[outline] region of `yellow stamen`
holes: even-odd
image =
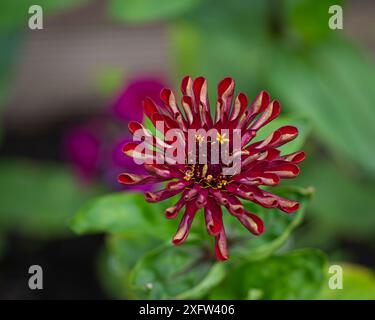
[[[195,137],[198,142],[201,143],[204,141],[204,136],[200,134],[196,134]]]
[[[216,140],[219,141],[220,144],[223,144],[225,142],[229,142],[229,139],[224,137],[226,136],[226,133],[222,134],[222,135],[219,133],[217,133],[217,137]]]

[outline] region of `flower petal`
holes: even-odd
[[[272,101],[257,120],[256,120],[254,124],[250,126],[250,129],[254,130],[258,130],[274,119],[279,115],[281,109],[280,105],[278,101]]]
[[[248,103],[248,99],[246,95],[243,93],[239,93],[236,98],[234,103],[232,112],[230,118],[231,121],[237,120],[243,113],[246,108]]]
[[[191,226],[191,224],[198,209],[194,201],[190,201],[186,203],[186,209],[182,219],[181,220],[177,231],[172,241],[174,245],[179,245],[183,243],[187,238],[188,237]]]
[[[228,260],[229,256],[227,241],[224,227],[223,227],[220,232],[215,238],[215,253],[217,260],[222,261]]]
[[[157,202],[162,201],[171,197],[177,194],[178,193],[180,193],[180,190],[175,190],[171,191],[171,190],[164,189],[157,192],[150,192],[150,191],[145,193],[145,200],[149,202]]]
[[[170,207],[165,210],[165,215],[167,219],[172,219],[176,217],[181,209],[186,203],[186,202],[184,199],[184,193],[181,197],[173,207]]]
[[[221,231],[223,227],[222,216],[222,211],[220,205],[216,204],[218,203],[211,198],[207,200],[207,204],[205,208],[205,220],[207,231],[210,235],[216,235]]]
[[[296,164],[297,164],[301,162],[305,159],[306,155],[303,151],[298,151],[300,152],[296,152],[286,155],[282,156],[278,159],[286,161]]]
[[[118,176],[118,182],[123,184],[130,185],[138,185],[142,184],[153,183],[161,181],[161,179],[148,175],[139,175],[127,173],[123,173]]]
[[[263,222],[259,217],[254,214],[248,212],[244,212],[244,213],[238,216],[236,216],[239,221],[252,233],[255,235],[259,235],[263,233],[265,231],[265,227]]]
[[[233,79],[229,77],[227,77],[220,81],[220,82],[218,86],[218,96],[223,102],[223,114],[228,115],[229,115],[231,106],[232,98],[234,91],[235,83]]]

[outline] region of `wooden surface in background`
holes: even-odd
[[[171,57],[166,28],[160,24],[144,26],[132,26],[110,20],[105,13],[105,1],[97,0],[82,7],[45,18],[45,30],[37,31],[27,31],[27,39],[19,57],[12,85],[12,92],[6,112],[6,125],[14,130],[27,130],[36,129],[67,116],[92,114],[97,110],[106,106],[108,102],[104,97],[99,95],[95,86],[100,73],[107,68],[123,70],[126,75],[138,73],[164,73],[169,71]],[[371,0],[352,1],[344,8],[344,32],[356,39],[375,54],[375,1]]]

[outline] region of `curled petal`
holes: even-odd
[[[291,213],[299,209],[299,203],[293,200],[289,200],[273,194],[263,190],[255,186],[247,186],[241,185],[231,184],[227,186],[227,190],[232,193],[244,199],[252,201],[267,208],[272,208],[276,207],[283,211],[287,213]]]
[[[234,181],[235,180],[246,185],[263,185],[274,186],[280,183],[280,178],[277,174],[273,173],[265,172],[249,172],[247,176],[243,174],[239,175],[239,176],[234,178]]]
[[[268,147],[273,147],[275,143],[279,141],[281,138],[281,132],[277,130],[276,130],[266,138],[264,140],[257,142],[254,143],[249,146],[248,149],[256,149],[260,150],[265,148]]]
[[[150,146],[159,148],[161,150],[172,148],[172,146],[168,144],[163,140],[158,137],[153,136],[150,130],[145,128],[143,125],[138,122],[134,121],[130,121],[128,125],[129,130],[133,135],[138,134],[143,138],[144,137],[146,138],[145,142],[149,142]],[[151,142],[148,141],[151,140]]]
[[[244,212],[243,214],[236,216],[239,221],[252,233],[255,235],[259,235],[263,233],[265,231],[265,227],[263,222],[259,217],[254,214],[248,212]]]
[[[165,88],[161,91],[160,96],[161,100],[162,100],[171,113],[171,115],[179,114],[180,112],[177,106],[176,100],[174,95],[170,89],[167,89]]]
[[[172,181],[167,184],[167,189],[173,191],[179,191],[183,190],[188,186],[192,184],[192,182],[181,180],[177,180],[179,181]]]
[[[254,100],[251,105],[249,109],[250,109],[249,115],[255,115],[263,111],[269,105],[270,99],[269,94],[265,91],[261,91]]]
[[[287,213],[291,213],[296,211],[299,209],[300,205],[299,203],[293,200],[286,199],[279,197],[277,197],[278,204],[278,208],[283,211]]]
[[[144,111],[145,113],[150,119],[151,121],[153,113],[158,112],[158,109],[155,103],[149,98],[145,98],[144,102],[143,100]]]
[[[171,190],[164,189],[157,192],[147,192],[145,193],[145,197],[146,201],[151,202],[158,202],[169,198],[175,195],[181,191],[179,190],[175,190],[171,191]]]
[[[185,205],[186,201],[185,202],[184,197],[183,194],[176,204],[172,207],[166,209],[165,211],[165,215],[167,219],[172,219],[176,217],[183,206]]]
[[[206,188],[201,188],[199,191],[196,202],[198,207],[201,208],[205,207],[207,203],[208,191]]]
[[[234,104],[232,112],[230,118],[231,121],[233,121],[239,118],[243,113],[246,108],[248,103],[248,99],[246,95],[242,93],[239,93],[236,98]]]
[[[193,83],[193,89],[195,97],[196,102],[197,104],[202,103],[203,107],[204,105],[205,110],[208,110],[208,105],[207,86],[207,82],[205,78],[203,77],[199,77],[195,79]]]
[[[281,178],[293,178],[297,176],[300,172],[300,170],[296,164],[285,162],[284,163],[276,164],[277,161],[274,161],[270,166],[264,169],[265,174],[266,173],[272,173],[277,175]]]
[[[122,150],[124,154],[128,156],[133,158],[133,160],[137,160],[142,161],[145,163],[149,163],[156,162],[152,151],[148,153],[152,153],[150,154],[147,153],[146,150],[142,150],[142,152],[136,150],[138,146],[142,142],[130,142],[126,144],[125,144]]]
[[[229,77],[225,78],[219,83],[218,88],[218,96],[223,102],[223,113],[227,115],[229,115],[232,98],[234,91],[235,83],[233,79]]]
[[[224,227],[223,226],[220,232],[215,238],[215,253],[217,260],[222,261],[228,260],[229,256],[227,241]]]
[[[281,136],[279,141],[273,145],[271,146],[274,147],[278,147],[282,145],[295,139],[298,135],[298,131],[297,127],[293,126],[284,126],[280,128],[276,131],[279,131]]]
[[[192,199],[197,195],[200,188],[198,185],[195,185],[194,188],[193,188],[189,190],[188,191],[184,197],[185,201],[188,201]]]
[[[215,123],[218,123],[219,121],[223,121],[224,117],[224,104],[222,99],[220,98],[218,98],[216,106],[215,121]]]
[[[164,167],[163,165],[153,164],[144,164],[144,167],[148,172],[161,178],[168,179],[170,179],[178,177],[179,176],[175,174],[174,171],[169,168]]]
[[[193,81],[191,77],[189,76],[185,76],[182,81],[181,85],[181,89],[182,93],[186,96],[193,97]]]
[[[152,116],[152,121],[154,124],[155,126],[156,122],[163,122],[167,129],[173,129],[180,128],[178,123],[173,119],[170,116],[159,113],[154,113]]]
[[[281,210],[287,213],[291,213],[296,211],[299,209],[300,205],[297,201],[286,199],[276,195],[263,190],[262,191],[263,197],[268,198],[272,198],[277,204],[276,206]]]
[[[192,124],[194,119],[193,118],[193,112],[192,114],[193,106],[193,102],[191,97],[189,96],[183,96],[182,101],[182,106],[185,112],[186,117],[189,123]]]
[[[276,118],[279,114],[281,109],[280,105],[278,101],[272,101],[264,111],[261,115],[250,128],[250,129],[254,130],[258,130],[271,121]]]
[[[272,148],[268,148],[266,151],[262,152],[257,160],[261,161],[262,160],[267,161],[271,161],[275,159],[280,155],[280,151],[276,149]]]
[[[298,151],[300,152],[296,152],[286,155],[280,157],[280,160],[282,160],[296,164],[300,163],[301,162],[305,159],[306,156],[304,152],[302,151]]]
[[[148,175],[139,175],[127,173],[123,173],[118,176],[118,182],[123,184],[130,185],[137,185],[150,183],[154,183],[160,181],[162,181],[161,180],[155,177]]]
[[[213,199],[209,199],[205,208],[205,220],[207,231],[210,235],[216,235],[221,231],[223,227],[222,216],[222,211],[220,205],[217,204]]]
[[[242,147],[247,145],[255,136],[256,135],[256,131],[252,130],[246,130],[244,134],[242,135],[241,140],[241,145]]]
[[[186,203],[186,209],[182,219],[181,220],[177,231],[172,241],[174,245],[178,245],[183,243],[187,238],[191,227],[191,224],[198,209],[194,201],[190,201]]]

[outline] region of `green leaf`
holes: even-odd
[[[342,263],[335,263],[335,265],[341,266],[343,270],[343,288],[334,290],[330,289],[327,284],[324,286],[322,291],[318,298],[325,300],[375,300],[375,275],[373,271],[362,266],[350,264]],[[333,276],[330,273],[329,276]],[[328,285],[328,278],[327,283]]]
[[[226,274],[225,265],[222,263],[215,263],[211,268],[208,273],[206,277],[198,284],[194,287],[176,296],[175,298],[183,300],[186,299],[198,299],[208,294],[211,290],[213,288],[221,282],[224,278]]]
[[[122,89],[122,87],[120,87],[124,84],[125,74],[124,70],[122,68],[114,67],[108,67],[104,70],[100,71],[96,77],[95,82],[95,86],[100,94],[107,98],[110,98],[117,93],[115,92]]]
[[[111,235],[107,237],[104,248],[103,248],[99,257],[98,266],[99,279],[100,279],[102,286],[107,291],[109,295],[115,298],[122,298],[124,299],[132,296],[128,278],[131,270],[140,258],[142,258],[145,254],[161,244],[160,239],[144,235],[145,234],[139,232],[134,235]]]
[[[332,31],[328,26],[329,19],[332,15],[328,13],[329,7],[333,5],[342,5],[343,1],[341,0],[327,0],[323,1],[305,0],[287,0],[282,2],[285,4],[285,17],[284,28],[290,28],[289,33],[293,36],[298,35],[303,40],[312,43],[322,40],[332,35]]]
[[[150,203],[145,201],[143,194],[132,192],[117,192],[119,193],[108,194],[95,199],[83,206],[72,220],[70,225],[74,231],[79,234],[96,233],[103,232],[113,234],[135,235],[141,232],[144,234],[154,235],[160,238],[165,239],[171,235],[168,229],[171,225],[165,220],[164,211],[168,202],[160,204]]]
[[[1,178],[0,183],[0,230],[6,232],[11,231],[30,236],[45,237],[53,237],[69,234],[68,222],[77,210],[87,199],[95,194],[96,190],[78,185],[74,177],[70,171],[62,166],[56,164],[48,163],[39,164],[29,160],[11,159],[2,159],[0,162],[0,174]]]
[[[361,239],[372,236],[375,223],[375,216],[373,213],[373,201],[375,190],[375,186],[371,184],[371,180],[367,182],[354,175],[350,175],[350,171],[345,166],[341,167],[330,160],[317,156],[311,155],[303,165],[303,169],[299,178],[302,184],[308,183],[314,186],[316,192],[309,206],[310,223],[306,227],[302,235],[303,239],[309,238],[308,245],[324,245],[331,244],[335,237],[346,236],[350,234],[352,238]],[[317,231],[320,236],[316,237]]]
[[[211,299],[249,299],[254,298],[267,300],[290,299],[311,299],[317,297],[325,280],[326,257],[320,251],[313,249],[298,250],[281,255],[277,255],[255,262],[248,262],[232,270],[228,275],[224,282],[217,287],[210,296]]]
[[[254,204],[249,201],[242,201],[248,211],[257,214],[264,222],[267,230],[261,235],[257,237],[250,234],[235,218],[228,214],[224,214],[224,222],[227,231],[226,233],[233,243],[230,246],[230,253],[231,257],[239,258],[251,261],[260,260],[270,255],[285,244],[293,230],[301,223],[307,203],[312,193],[311,189],[292,188],[286,187],[283,189],[273,189],[272,192],[286,198],[300,201],[300,208],[297,212],[290,214],[285,213],[277,209],[267,209]]]
[[[12,83],[12,78],[13,74],[11,72],[14,65],[19,55],[21,44],[22,44],[23,36],[20,32],[5,33],[0,30],[0,46],[1,50],[0,61],[0,144],[1,142],[2,131],[3,123],[3,114],[9,94],[10,83]]]
[[[268,80],[272,90],[287,109],[306,116],[312,123],[315,135],[319,138],[320,142],[328,146],[328,150],[338,157],[346,157],[357,163],[370,172],[375,173],[375,164],[372,160],[375,156],[375,150],[372,146],[375,136],[375,132],[373,124],[375,120],[375,111],[373,106],[375,99],[374,92],[370,88],[375,86],[375,66],[349,43],[342,40],[336,39],[325,42],[306,52],[294,52],[280,48],[274,51],[273,62],[270,66]]]
[[[198,5],[203,0],[181,0],[177,1],[171,0],[110,0],[109,5],[110,14],[114,17],[121,20],[129,22],[144,22],[176,17]]]
[[[136,298],[147,299],[196,299],[201,298],[205,295],[215,286],[222,281],[225,274],[223,266],[218,263],[214,263],[211,255],[206,256],[208,248],[201,245],[201,243],[195,243],[191,239],[182,246],[174,247],[171,244],[163,245],[147,254],[137,263],[130,276],[130,283]]]

